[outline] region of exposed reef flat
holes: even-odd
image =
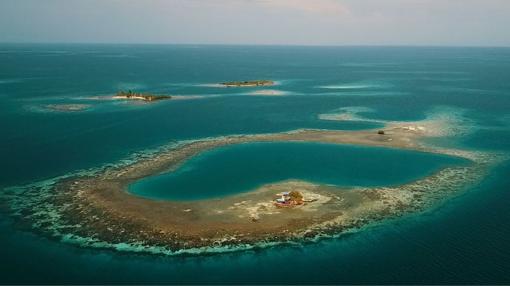
[[[13,212],[36,229],[53,237],[83,246],[111,248],[121,250],[171,254],[213,252],[313,239],[324,236],[336,235],[410,212],[419,211],[458,192],[482,179],[497,158],[490,154],[478,152],[434,147],[423,144],[419,139],[429,133],[424,129],[411,129],[393,123],[382,135],[375,130],[357,131],[299,130],[283,133],[220,137],[187,142],[169,149],[165,149],[125,165],[107,167],[94,173],[63,177],[42,186],[36,185],[21,189],[6,190],[5,196]],[[360,188],[342,188],[295,180],[270,183],[250,192],[217,199],[190,201],[158,201],[135,196],[126,191],[128,184],[148,176],[174,170],[186,160],[204,151],[222,146],[252,142],[271,142],[275,141],[302,141],[389,147],[445,154],[469,159],[469,163],[444,168],[429,176],[405,185],[388,187]],[[291,208],[280,208],[274,204],[275,192],[299,191],[307,200],[305,204]]]
[[[45,105],[42,107],[44,110],[62,112],[72,112],[83,111],[88,109],[92,106],[88,104],[47,104],[49,105]]]
[[[238,81],[226,82],[220,83],[221,86],[228,87],[248,87],[267,86],[271,86],[275,84],[274,81],[268,80],[253,80],[249,81]]]

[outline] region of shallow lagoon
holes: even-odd
[[[264,184],[290,179],[299,179],[319,183],[343,186],[378,186],[403,184],[427,175],[444,166],[461,163],[465,160],[447,156],[414,151],[375,147],[316,143],[290,142],[275,142],[271,143],[247,143],[217,148],[198,155],[187,161],[174,172],[170,172],[145,178],[130,185],[129,191],[138,195],[154,199],[168,199],[187,200],[211,198],[248,191]]]

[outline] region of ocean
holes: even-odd
[[[356,130],[382,127],[385,122],[443,118],[456,125],[444,131],[451,136],[430,141],[443,146],[510,154],[510,49],[504,48],[232,46],[184,45],[1,44],[0,53],[0,188],[20,186],[118,162],[157,148],[182,141],[235,134],[254,134],[289,131],[305,128]],[[186,256],[161,256],[82,248],[44,237],[11,217],[5,203],[0,214],[0,283],[187,283],[256,284],[399,283],[454,284],[477,283],[510,284],[510,196],[509,161],[496,165],[481,183],[425,212],[397,218],[361,231],[302,245],[282,246],[223,254]],[[183,167],[181,176],[163,175],[151,178],[156,191],[144,196],[177,199],[194,199],[238,193],[269,181],[294,177],[341,185],[388,185],[404,183],[426,175],[445,164],[453,164],[452,158],[407,151],[297,143],[256,143],[212,151],[194,158]],[[148,104],[107,100],[120,89],[177,95],[175,99]],[[276,86],[251,88],[220,88],[214,83],[250,79],[276,80]],[[68,112],[51,108],[60,104],[80,105],[84,110]],[[175,183],[188,191],[167,193],[165,187]],[[229,183],[224,171],[234,169],[238,180]],[[205,184],[214,185],[212,194],[199,193]],[[338,114],[346,115],[350,120],[330,120]]]

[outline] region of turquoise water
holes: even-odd
[[[442,167],[460,163],[465,160],[440,155],[394,149],[317,143],[247,143],[224,147],[205,152],[187,161],[175,171],[142,179],[129,186],[129,191],[140,196],[156,199],[169,199],[186,200],[215,198],[252,190],[265,184],[291,179],[297,179],[319,183],[341,186],[386,186],[407,183],[425,176]],[[410,160],[414,164],[407,164]]]
[[[439,140],[445,145],[510,153],[510,48],[370,47],[281,47],[126,45],[27,45],[0,45],[0,188],[31,183],[80,170],[117,162],[131,154],[181,140],[235,134],[278,132],[304,128],[355,130],[379,127],[379,123],[358,121],[340,122],[320,120],[319,115],[347,107],[364,107],[363,116],[380,120],[420,120],[445,107],[462,115],[459,121],[465,128],[460,136]],[[485,181],[464,194],[425,214],[402,218],[363,232],[300,247],[278,247],[269,249],[203,257],[165,257],[119,253],[113,251],[84,249],[58,242],[30,232],[10,219],[6,210],[0,213],[0,283],[202,283],[351,283],[439,283],[462,284],[469,283],[510,284],[510,191],[510,166],[507,162],[492,170]],[[204,97],[192,100],[172,100],[149,105],[136,105],[94,98],[125,89]],[[259,97],[246,94],[256,89],[218,89],[207,84],[223,81],[260,78],[279,80],[279,85],[270,88],[287,92],[285,97]],[[395,153],[396,182],[408,180],[415,169],[418,176],[434,169],[438,161],[425,165]],[[40,107],[59,103],[90,104],[90,109],[80,112],[52,112]],[[359,173],[348,177],[351,182],[368,178],[369,166],[362,165]],[[323,172],[309,173],[323,177]],[[399,169],[405,163],[410,167]]]

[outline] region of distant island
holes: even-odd
[[[274,81],[268,80],[254,80],[250,81],[237,81],[227,82],[219,83],[223,86],[228,87],[247,87],[266,86],[271,86],[275,84]]]
[[[112,98],[116,99],[120,99],[141,100],[146,101],[148,102],[160,100],[170,99],[173,97],[169,95],[156,95],[148,93],[144,93],[134,92],[130,90],[126,91],[120,91]]]

